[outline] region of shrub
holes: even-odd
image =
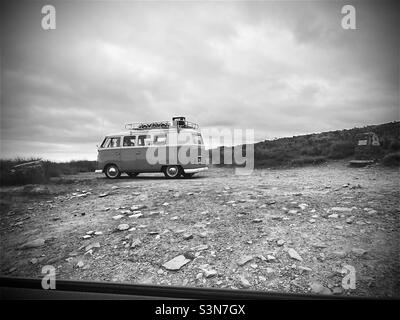
[[[400,149],[400,141],[398,140],[392,140],[389,145],[389,149],[394,152],[399,151]]]
[[[50,161],[42,161],[43,171],[40,175],[38,171],[33,171],[27,174],[23,174],[19,172],[11,172],[12,167],[16,165],[28,162],[40,160],[35,158],[29,159],[16,158],[11,160],[0,160],[0,185],[13,185],[36,184],[40,184],[47,183],[51,177],[58,177],[62,175],[75,174],[81,172],[93,172],[96,168],[96,161],[89,161],[85,160],[81,161],[74,161],[62,163],[58,163]]]
[[[333,144],[332,143],[330,150],[329,157],[333,159],[341,159],[346,158],[353,155],[355,146],[352,142],[337,142]]]
[[[389,167],[396,167],[400,166],[400,152],[395,152],[397,153],[390,153],[385,156],[382,160],[382,164]]]

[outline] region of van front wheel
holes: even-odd
[[[172,165],[174,166],[168,166],[164,168],[164,173],[165,177],[170,178],[168,179],[178,178],[181,174],[181,170],[179,166],[178,166]]]
[[[117,166],[113,164],[106,166],[105,173],[106,177],[110,179],[114,179],[118,178],[121,174],[121,173]]]

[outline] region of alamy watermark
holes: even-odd
[[[165,137],[165,141],[163,145],[149,145],[146,151],[146,160],[148,164],[153,165],[160,164],[171,165],[175,164],[184,165],[192,165],[196,166],[203,165],[225,165],[234,166],[236,175],[248,175],[252,173],[254,169],[254,129],[212,129],[208,130],[202,130],[202,136],[206,143],[211,149],[206,149],[203,144],[197,139],[201,139],[197,133],[181,131],[171,132]]]
[[[344,265],[342,270],[342,274],[346,274],[345,275],[342,280],[342,285],[343,289],[347,290],[350,289],[356,289],[356,272],[354,267],[346,264],[347,265]]]
[[[56,270],[54,266],[50,265],[46,265],[44,266],[43,267],[41,272],[45,275],[44,276],[42,279],[41,284],[43,289],[47,290],[50,289],[56,289]]]

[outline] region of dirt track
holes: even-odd
[[[199,287],[240,288],[297,293],[319,292],[365,296],[400,296],[399,199],[399,171],[375,166],[364,168],[349,168],[342,161],[321,166],[281,170],[256,170],[252,176],[235,176],[232,169],[213,169],[192,179],[167,180],[161,175],[144,175],[133,179],[126,177],[113,181],[91,174],[64,177],[61,181],[47,185],[50,194],[37,194],[47,190],[28,190],[20,188],[1,188],[1,271],[2,275],[40,277],[43,265],[55,265],[58,278],[143,283]],[[354,266],[356,273],[356,289],[342,290],[342,269],[345,264]],[[178,255],[184,255],[186,264],[177,271],[169,271],[162,265]],[[294,249],[303,261],[297,260],[289,255],[290,248]],[[116,228],[122,224],[129,224],[129,230],[120,231]],[[20,248],[31,240],[37,240],[31,248]],[[87,233],[92,234],[86,239],[82,239]]]

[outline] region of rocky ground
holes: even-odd
[[[235,288],[295,293],[309,293],[385,297],[400,296],[399,199],[399,170],[373,166],[362,168],[349,168],[345,162],[335,162],[316,167],[272,170],[255,170],[252,176],[237,176],[232,169],[214,168],[192,179],[167,180],[161,175],[145,175],[134,178],[125,177],[112,181],[90,173],[64,177],[45,186],[1,187],[1,274],[11,276],[41,277],[41,268],[45,265],[55,265],[58,278],[80,280],[111,281],[197,287]],[[356,272],[356,289],[343,288],[342,279],[347,274],[344,265],[353,266]]]

